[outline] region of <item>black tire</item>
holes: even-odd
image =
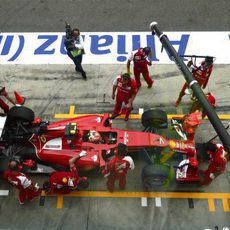
[[[146,165],[142,170],[142,181],[144,186],[148,191],[155,190],[164,189],[169,187],[171,180],[172,179],[170,173],[171,169],[170,166],[166,165],[156,164],[148,164],[150,165]]]
[[[149,110],[145,111],[142,115],[141,121],[143,126],[146,128],[150,127],[159,128],[167,128],[168,126],[168,122],[167,115],[165,111],[158,109],[154,109],[156,110]]]
[[[34,120],[35,116],[34,112],[30,109],[26,107],[22,106],[15,106],[10,109],[11,110],[7,113],[7,117],[10,121],[14,121],[18,122],[16,121],[28,122],[32,122]]]

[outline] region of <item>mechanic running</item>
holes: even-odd
[[[131,73],[130,68],[130,64],[132,60],[134,64],[134,74],[138,90],[141,87],[140,74],[142,74],[145,80],[148,85],[148,88],[151,88],[154,81],[151,78],[149,74],[148,65],[151,66],[152,64],[152,51],[150,47],[147,47],[143,48],[139,48],[139,49],[132,52],[130,54],[128,58],[127,65],[127,72],[130,73]],[[147,57],[149,57],[149,61],[148,62]]]
[[[24,204],[27,199],[30,201],[39,196],[40,196],[40,192],[38,187],[37,184],[35,186],[31,179],[27,177],[24,173],[20,172],[22,169],[22,167],[17,160],[11,160],[8,165],[9,170],[6,170],[4,173],[4,179],[8,181],[11,185],[15,186],[19,191],[19,197],[18,195],[19,202],[20,204]]]
[[[46,182],[42,185],[47,194],[48,192],[52,192],[60,194],[67,194],[71,192],[73,190],[78,190],[87,188],[89,184],[87,178],[85,177],[79,177],[77,169],[75,164],[78,159],[87,155],[86,151],[81,151],[81,152],[69,160],[69,162],[70,172],[65,171],[55,172],[51,173],[50,176],[49,181]]]
[[[195,66],[192,60],[189,61],[187,65],[191,70],[192,74],[194,78],[203,89],[205,89],[209,80],[211,74],[213,69],[213,57],[206,57],[199,67]],[[177,107],[180,103],[182,98],[185,94],[185,92],[188,87],[188,83],[186,82],[182,88],[181,90],[178,98],[175,105]],[[194,94],[193,93],[192,98],[194,98]]]
[[[81,62],[82,64],[82,55],[85,54],[84,49],[84,44],[82,36],[80,36],[80,30],[76,28],[75,28],[72,30],[69,24],[66,24],[66,34],[64,42],[67,51],[67,55],[71,58],[75,65],[75,70],[76,72],[80,72],[84,80],[87,80],[87,77],[85,72],[82,67]]]
[[[115,181],[119,179],[119,185],[120,189],[124,190],[126,186],[126,175],[129,169],[133,170],[135,167],[133,160],[130,156],[127,156],[127,146],[120,142],[115,150],[115,157],[110,160],[109,161],[106,165],[104,170],[102,172],[105,177],[108,177],[107,186],[108,190],[112,192],[114,191]]]
[[[133,108],[133,102],[137,93],[137,88],[135,80],[131,78],[129,73],[124,73],[124,74],[117,76],[113,83],[112,94],[112,99],[115,99],[115,92],[116,94],[116,102],[112,116],[123,113],[125,114],[125,121],[128,121],[130,113]],[[125,104],[125,108],[121,110],[122,106],[122,102],[123,103]],[[117,94],[116,92],[117,90]]]

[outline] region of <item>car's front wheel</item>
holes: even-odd
[[[164,189],[168,188],[175,177],[175,173],[174,169],[170,166],[165,164],[147,164],[142,170],[142,181],[144,186],[148,191],[155,190]]]

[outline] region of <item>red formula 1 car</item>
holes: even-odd
[[[144,132],[123,130],[112,128],[112,123],[109,114],[99,115],[89,115],[76,118],[58,121],[52,123],[36,120],[33,111],[26,107],[20,106],[21,107],[14,106],[9,112],[6,117],[0,117],[0,125],[1,147],[3,151],[2,157],[8,158],[15,158],[21,161],[21,163],[31,168],[36,170],[36,164],[41,164],[52,167],[57,170],[59,169],[63,170],[69,168],[69,159],[83,150],[87,152],[86,156],[79,159],[77,163],[77,168],[81,171],[87,171],[96,168],[103,169],[107,158],[112,154],[114,149],[120,142],[127,145],[129,152],[144,150],[145,153],[151,151],[155,154],[159,153],[159,157],[157,161],[151,162],[143,169],[142,174],[143,181],[146,186],[166,186],[176,176],[176,181],[199,181],[197,155],[194,139],[180,140],[168,139],[154,132],[156,129],[167,128],[167,114],[161,110],[149,110],[144,112],[142,116],[142,123],[145,128]],[[179,152],[184,158],[174,168],[160,159],[162,149],[168,149],[172,152]],[[0,166],[2,170],[4,166]]]

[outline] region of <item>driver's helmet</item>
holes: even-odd
[[[97,131],[93,130],[91,131],[89,131],[88,136],[90,142],[95,143],[99,143],[99,142],[101,138],[101,136]]]

